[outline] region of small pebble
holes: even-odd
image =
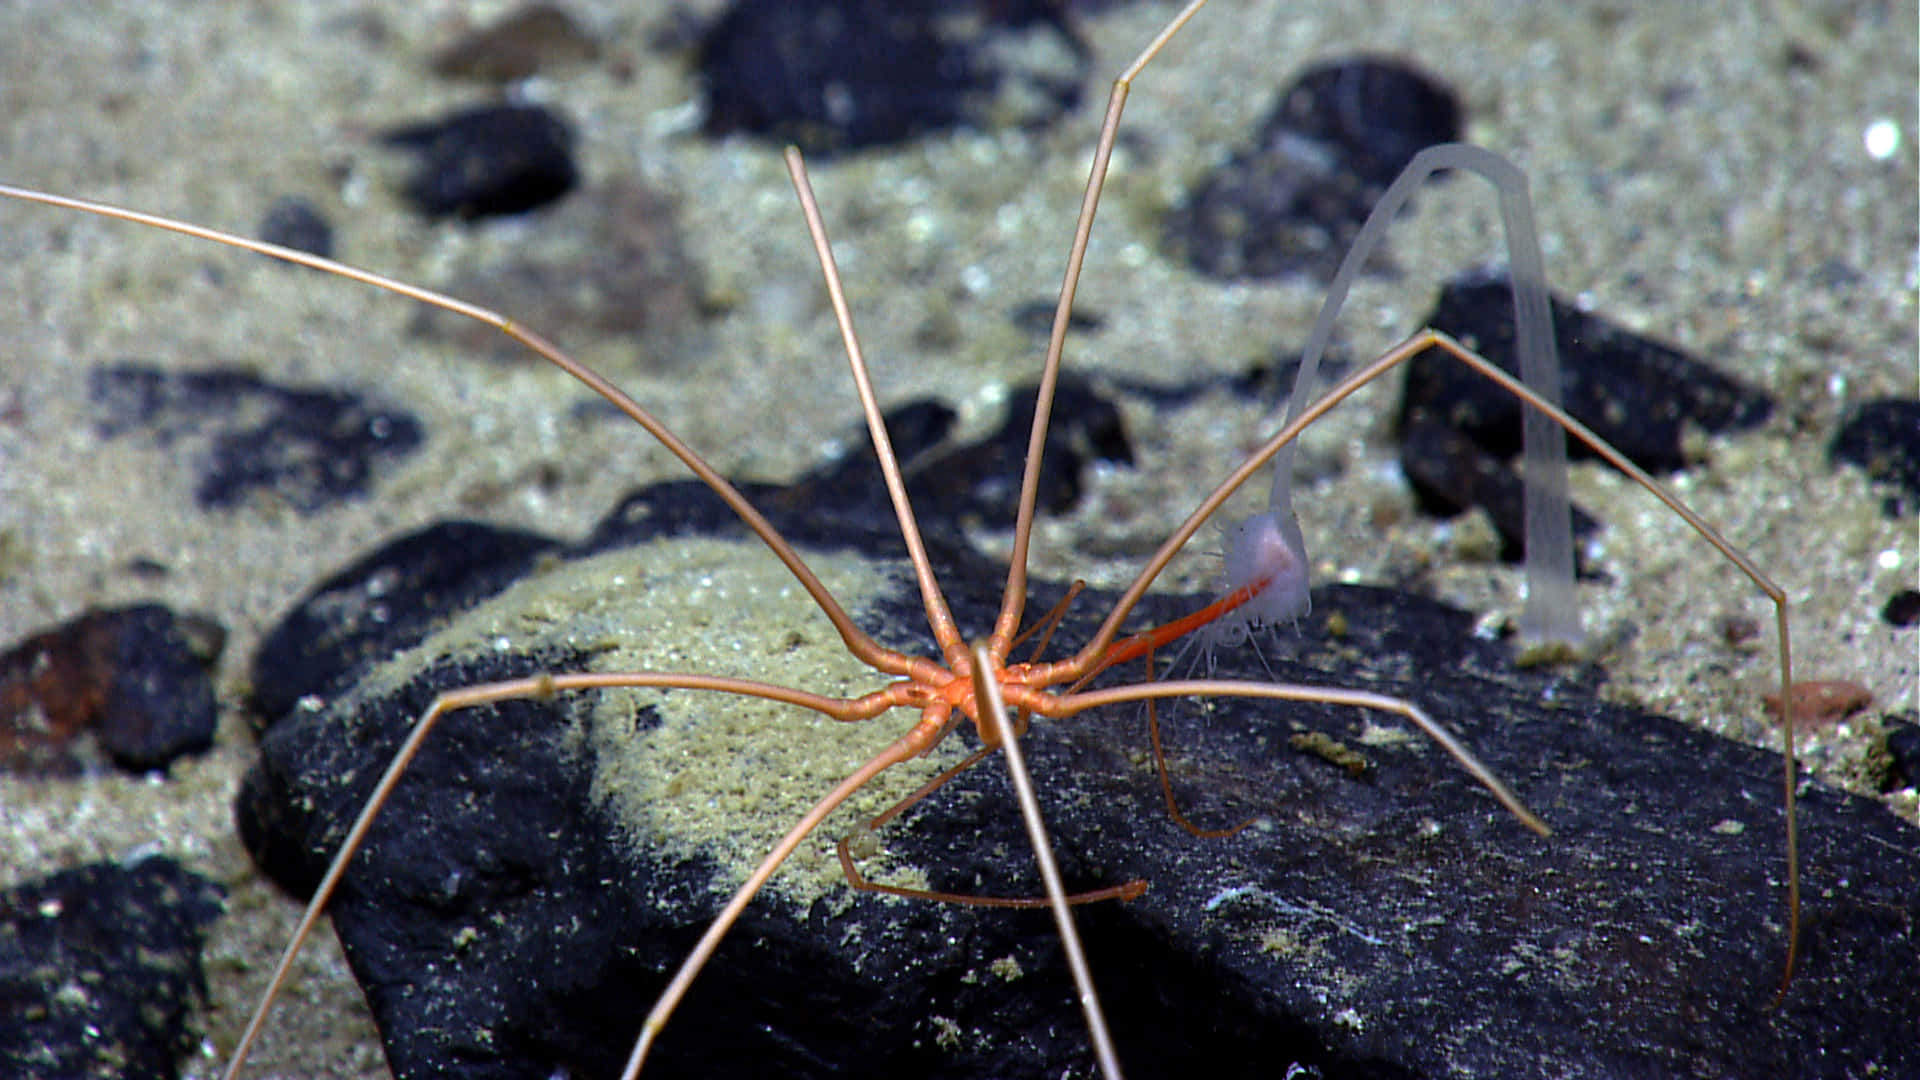
[[[1058,302],[1053,299],[1037,298],[1017,306],[1009,315],[1010,322],[1021,331],[1043,340],[1050,334]],[[1098,332],[1104,325],[1104,316],[1075,307],[1069,314],[1069,331],[1076,335],[1083,336]]]
[[[1895,627],[1904,628],[1912,626],[1920,621],[1920,592],[1913,589],[1905,589],[1897,592],[1888,598],[1882,613],[1884,620]]]
[[[554,5],[534,2],[466,34],[437,53],[430,64],[437,75],[494,83],[510,83],[569,66],[592,62],[600,56],[600,44],[565,11]]]
[[[390,130],[381,137],[386,144],[414,152],[419,159],[403,193],[417,211],[431,218],[454,216],[467,219],[522,213],[549,204],[570,192],[578,182],[573,130],[555,111],[538,106],[488,105],[452,112],[440,118]]]
[[[1903,721],[1889,720],[1885,727],[1884,743],[1890,762],[1885,790],[1893,790],[1902,787],[1920,787],[1920,725],[1911,722],[1915,717],[1910,712]]]
[[[1052,8],[960,0],[939,4],[904,4],[889,0],[737,0],[706,29],[698,46],[698,66],[706,91],[705,133],[716,138],[738,130],[794,145],[815,156],[895,144],[925,133],[967,126],[981,130],[1045,127],[1080,102],[1091,56]]]
[[[1884,506],[1888,517],[1906,516],[1920,506],[1920,400],[1883,399],[1861,403],[1844,422],[1828,451],[1834,464],[1847,463],[1864,469],[1872,479],[1895,488]]]
[[[295,196],[284,196],[275,200],[261,220],[258,235],[261,240],[330,259],[334,252],[333,231],[325,216],[308,200]]]
[[[1763,631],[1761,623],[1754,618],[1741,614],[1726,614],[1721,617],[1718,623],[1723,641],[1729,646],[1737,650],[1750,651],[1759,643]]]
[[[31,775],[71,775],[89,770],[101,752],[115,765],[132,773],[163,769],[183,754],[204,752],[212,746],[217,716],[209,670],[224,645],[224,630],[207,619],[177,616],[162,606],[150,605],[122,609],[95,611],[26,639],[0,657],[0,769]]]
[[[1793,684],[1788,688],[1793,720],[1796,726],[1821,726],[1833,724],[1869,706],[1873,700],[1871,691],[1857,683],[1843,680],[1810,680]],[[1769,713],[1777,718],[1782,715],[1780,692],[1766,694],[1763,700]]]

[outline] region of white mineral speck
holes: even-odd
[[[1886,118],[1879,118],[1868,124],[1864,133],[1864,141],[1867,152],[1874,160],[1885,161],[1891,159],[1898,150],[1902,139],[1901,129],[1896,121]]]

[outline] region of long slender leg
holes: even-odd
[[[1571,434],[1685,520],[1700,537],[1765,593],[1775,606],[1781,693],[1785,701],[1792,679],[1789,604],[1785,591],[1679,498],[1590,429],[1529,389],[1526,385],[1445,334],[1426,329],[1349,375],[1284,427],[1215,489],[1160,548],[1090,641],[1073,658],[1060,662],[1058,682],[1066,682],[1105,665],[1122,621],[1171,558],[1234,492],[1316,419],[1384,372],[1429,348],[1439,348],[1506,390]],[[1797,767],[1794,731],[1790,716],[1783,726],[1783,777],[1788,873],[1788,944],[1779,992],[1783,995],[1797,963],[1800,909],[1798,839],[1795,786]],[[1137,700],[1165,695],[1141,691],[1118,700]],[[1080,702],[1111,691],[1062,696]]]
[[[874,882],[859,872],[851,847],[852,837],[844,837],[836,842],[836,853],[848,884],[857,890],[883,893],[911,899],[985,907],[1028,909],[1047,907],[1048,898],[987,896],[911,888]],[[959,763],[943,771],[918,789],[865,823],[864,831],[870,834],[983,760],[995,750],[995,744],[981,746]],[[1117,885],[1068,895],[1069,903],[1079,904],[1107,900],[1128,900],[1138,898],[1147,888],[1146,881],[1134,880]],[[1018,734],[1023,726],[1015,721],[1014,729]]]
[[[1186,696],[1235,696],[1273,700],[1346,705],[1388,712],[1404,717],[1433,739],[1522,823],[1541,836],[1551,835],[1551,829],[1462,744],[1415,704],[1400,698],[1358,690],[1236,680],[1194,679],[1108,688],[1060,696],[1058,715],[1064,716],[1104,705]]]
[[[541,336],[496,312],[434,291],[302,251],[172,219],[95,202],[0,184],[0,196],[86,213],[179,234],[309,267],[436,307],[496,329],[589,387],[648,432],[726,503],[790,571],[833,624],[850,651],[874,668],[895,675],[907,675],[909,659],[878,644],[855,624],[800,555],[734,485],[633,398]]]
[[[798,196],[841,334],[863,413],[923,601],[929,625],[950,669],[964,677],[966,648],[933,571],[874,390],[870,370],[863,355],[820,210],[799,150],[789,145],[783,157]]]
[[[1036,402],[1017,510],[1013,545],[1001,610],[989,642],[992,653],[1003,659],[1008,655],[1008,645],[1022,621],[1026,596],[1027,561],[1043,454],[1072,308],[1096,212],[1131,82],[1206,2],[1193,0],[1161,30],[1114,82],[1085,191],[1050,332]]]
[[[1122,1073],[1072,913],[1070,897],[1065,892],[1035,792],[1013,725],[1009,719],[998,679],[994,677],[992,656],[985,645],[974,645],[974,685],[983,716],[983,737],[996,736],[1004,753],[1020,809],[1079,996],[1102,1075],[1110,1080],[1120,1080]]]
[[[928,717],[845,779],[810,809],[763,859],[712,922],[650,1010],[624,1070],[622,1080],[636,1079],[652,1046],[675,1009],[728,932],[764,884],[800,844],[829,814],[884,770],[925,751],[944,726],[940,718]]]
[[[791,688],[726,677],[665,673],[583,673],[546,675],[468,687],[438,695],[416,721],[362,807],[319,883],[281,956],[222,1075],[225,1080],[237,1080],[302,947],[332,899],[354,856],[360,851],[375,821],[431,734],[445,717],[460,710],[517,699],[548,699],[561,692],[622,688],[657,687],[715,691],[757,697],[805,707],[845,721],[870,716],[892,705],[883,695],[851,700],[834,699]]]

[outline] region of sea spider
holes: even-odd
[[[267,612],[283,604],[292,589],[285,582],[299,581],[310,575],[312,562],[340,561],[344,556],[346,549],[338,546],[331,548],[329,553],[316,554],[301,544],[278,544],[288,562],[298,567],[297,571],[281,575],[283,583],[278,586],[254,585],[252,590],[257,594],[239,604],[240,610],[250,613],[245,618],[258,619],[263,618]],[[187,330],[189,337],[194,336],[212,337],[219,332],[210,320],[195,318],[182,319],[176,316],[168,316],[169,329],[174,331]],[[103,548],[110,549],[123,559],[127,551],[138,551],[153,544],[153,540],[143,541],[122,536],[112,537],[102,542]],[[365,515],[365,519],[376,523],[376,527],[393,528],[397,522],[383,515],[390,515],[394,511],[374,511]],[[47,174],[63,184],[85,185],[82,178],[84,170],[76,169],[73,175],[69,176],[55,172]],[[1769,554],[1769,563],[1802,565],[1813,560],[1799,559],[1789,554]],[[97,234],[77,231],[82,238],[77,247],[83,251],[91,251],[93,246],[102,242]],[[56,512],[39,519],[41,523],[35,527],[54,531],[59,527],[54,524],[61,516]],[[417,382],[441,381],[445,379],[444,372],[430,371],[418,374]],[[87,325],[86,320],[79,318],[68,324],[65,317],[73,314],[72,309],[56,309],[64,325],[75,326]],[[223,557],[204,548],[201,559],[209,563],[223,563]],[[123,583],[110,586],[101,592],[130,592],[130,587]],[[68,597],[96,594],[93,590],[76,589],[61,594]],[[189,281],[179,291],[191,292],[197,290],[213,292]],[[40,402],[36,394],[29,397],[28,404],[36,406],[36,423],[42,415],[37,409]],[[237,522],[234,531],[238,537],[249,527],[249,522]],[[114,332],[112,327],[96,323],[101,329],[94,331],[108,337]],[[1677,316],[1670,320],[1670,325],[1688,325],[1684,316]],[[423,509],[410,508],[402,512],[410,516],[428,512]],[[1850,495],[1845,493],[1834,497],[1843,499],[1852,498],[1857,502],[1861,496],[1856,492]],[[211,208],[202,211],[213,216],[222,216],[217,208]],[[129,201],[144,202],[149,205],[155,204],[153,199],[136,199],[129,196]],[[351,531],[349,527],[337,526],[330,531],[344,532]],[[1647,303],[1659,308],[1663,301],[1649,299]],[[116,498],[107,498],[103,503],[116,504],[121,501]],[[181,544],[181,551],[191,551],[191,545]],[[1870,375],[1855,375],[1856,381],[1862,378],[1872,379]],[[49,440],[41,445],[52,447],[58,444]],[[382,371],[381,377],[392,376],[392,371]],[[1863,225],[1860,235],[1872,230]],[[74,424],[74,429],[84,429],[85,424]],[[1711,278],[1711,274],[1704,272],[1696,276]],[[530,394],[515,394],[514,397],[530,397]],[[57,416],[58,409],[44,415]],[[161,257],[171,259],[176,257],[170,253]],[[30,153],[23,158],[30,161],[34,158]],[[58,546],[50,543],[48,549],[53,550]],[[1687,232],[1686,228],[1676,228],[1678,232]],[[1791,318],[1787,315],[1779,314],[1778,318]],[[391,330],[382,330],[381,334],[390,334]],[[402,389],[403,393],[412,393],[411,389]],[[183,200],[174,200],[172,204],[180,204]],[[1110,211],[1108,225],[1113,224]],[[78,334],[77,330],[70,330],[68,334]],[[168,546],[166,541],[159,541],[162,546]],[[1723,276],[1723,281],[1735,278]],[[1803,236],[1799,242],[1808,243]],[[158,515],[144,515],[150,519]],[[1601,231],[1595,229],[1595,236]],[[353,528],[362,527],[358,523]],[[1631,518],[1630,514],[1621,517]],[[121,349],[129,347],[122,344]],[[350,346],[347,351],[353,351]]]

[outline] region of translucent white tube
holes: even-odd
[[[1525,174],[1500,154],[1465,144],[1441,144],[1419,151],[1378,201],[1337,269],[1304,348],[1286,420],[1298,418],[1313,397],[1318,364],[1330,340],[1336,318],[1357,275],[1413,192],[1437,171],[1453,169],[1476,173],[1495,187],[1507,246],[1522,381],[1548,402],[1560,405],[1561,381],[1542,255]],[[1521,617],[1521,633],[1527,642],[1576,644],[1584,637],[1573,581],[1573,558],[1564,430],[1533,409],[1523,409],[1527,602]],[[1269,508],[1276,521],[1291,522],[1291,465],[1297,441],[1281,449],[1275,461]]]

